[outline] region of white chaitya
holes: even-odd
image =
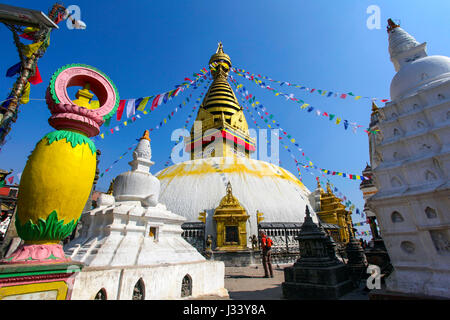
[[[300,223],[304,221],[306,204],[310,207],[314,223],[318,221],[314,209],[309,200],[310,191],[290,172],[278,166],[264,161],[242,157],[212,157],[208,158],[187,161],[176,164],[155,174],[161,182],[161,194],[160,201],[166,204],[170,210],[185,217],[189,221],[198,221],[199,212],[206,212],[206,233],[216,237],[213,216],[215,210],[226,193],[226,185],[229,181],[233,187],[233,193],[250,216],[247,222],[247,231],[248,235],[258,234],[256,215],[257,211],[264,213],[264,222],[295,222]],[[247,246],[251,248],[251,244],[249,240]]]
[[[115,178],[113,195],[103,194],[98,200],[98,207],[83,214],[80,235],[65,246],[65,252],[75,261],[83,262],[85,266],[80,274],[76,277],[71,299],[92,299],[100,292],[108,299],[130,300],[137,297],[143,299],[177,299],[182,297],[182,291],[189,289],[181,286],[189,279],[191,296],[211,295],[226,296],[228,291],[224,287],[224,263],[208,261],[193,247],[183,239],[181,225],[186,219],[169,211],[158,201],[160,181],[150,173],[151,159],[150,140],[146,131],[133,154],[133,159],[130,163],[132,170],[121,174]]]
[[[380,226],[380,230],[395,270],[386,281],[388,291],[433,296],[450,297],[450,184],[449,180],[450,162],[450,58],[443,56],[428,56],[426,52],[426,43],[420,44],[404,30],[390,21],[388,30],[389,36],[389,52],[397,74],[393,78],[391,85],[391,102],[386,103],[385,107],[373,113],[371,127],[381,129],[380,133],[370,137],[371,160],[377,192],[369,199],[368,203],[375,213]]]

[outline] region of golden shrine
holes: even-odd
[[[351,216],[352,212],[345,209],[345,205],[342,204],[340,199],[334,195],[332,191],[329,183],[327,183],[326,192],[321,188],[320,181],[317,186],[320,191],[320,211],[316,211],[317,215],[322,222],[327,223],[334,224],[339,226],[339,230],[333,229],[328,230],[331,235],[336,242],[341,243],[348,243],[349,239],[349,228],[351,231],[354,237],[353,224]]]
[[[216,223],[216,250],[223,251],[228,251],[247,250],[247,236],[246,223],[250,216],[248,215],[246,211],[241,205],[234,195],[233,197],[231,183],[228,182],[225,196],[223,197],[215,211],[213,217]]]
[[[251,152],[255,152],[255,140],[250,137],[246,120],[244,114],[243,109],[239,104],[235,95],[227,79],[231,66],[231,61],[229,56],[223,52],[223,47],[220,41],[215,54],[212,55],[209,61],[211,71],[214,81],[210,86],[200,107],[197,115],[196,122],[191,130],[191,135],[186,144],[186,149],[191,152],[191,159],[198,159],[206,157],[224,157],[238,155],[242,157],[249,157]]]

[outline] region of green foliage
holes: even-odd
[[[88,144],[89,147],[93,155],[94,154],[96,153],[96,149],[95,145],[92,140],[81,134],[76,132],[65,130],[58,130],[48,133],[45,137],[43,137],[48,139],[50,144],[54,142],[62,139],[66,139],[67,142],[70,143],[73,148],[84,143]]]
[[[63,220],[58,220],[58,215],[55,209],[47,218],[46,220],[40,219],[36,225],[30,220],[22,226],[18,216],[16,216],[16,227],[18,234],[22,239],[26,241],[47,240],[61,240],[69,236],[78,223],[78,221],[73,220],[65,225]]]

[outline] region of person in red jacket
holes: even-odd
[[[261,231],[260,235],[261,235],[262,260],[262,261],[265,274],[264,278],[268,278],[270,272],[270,277],[273,277],[273,273],[271,261],[271,247],[273,243],[272,239],[271,238],[266,236],[264,232]]]

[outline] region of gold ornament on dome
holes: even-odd
[[[231,183],[229,182],[228,182],[226,190],[226,194],[222,199],[219,205],[218,209],[220,208],[231,207],[235,207],[242,208],[242,207],[237,199],[233,196],[232,191]]]

